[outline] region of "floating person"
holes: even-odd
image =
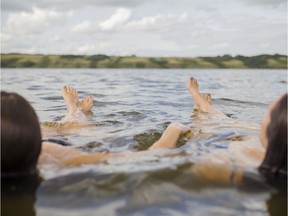
[[[41,130],[36,113],[28,101],[18,94],[14,93],[8,93],[2,91],[1,96],[1,177],[13,177],[29,175],[37,173],[37,166],[40,167],[44,165],[51,164],[59,167],[74,166],[85,164],[98,163],[112,158],[118,153],[93,153],[83,152],[71,146],[64,146],[49,142],[42,142]],[[179,123],[171,123],[164,132],[159,140],[152,145],[149,149],[166,148],[174,148],[178,139],[181,134],[189,132],[190,128]],[[65,86],[63,89],[64,98],[67,104],[68,109],[68,113],[65,119],[69,122],[77,121],[82,123],[86,121],[85,116],[76,104],[77,94],[75,90]]]
[[[1,131],[2,135],[1,139],[2,155],[1,159],[2,165],[1,174],[8,175],[19,175],[36,172],[36,166],[51,164],[62,167],[104,162],[120,154],[117,153],[89,153],[80,151],[70,146],[63,146],[52,143],[42,143],[40,126],[35,112],[31,106],[24,98],[17,94],[11,93],[1,92],[1,100],[2,104],[1,115]],[[247,146],[240,149],[245,156],[255,158],[260,163],[259,172],[275,176],[283,176],[287,178],[287,93],[270,106],[267,116],[263,122],[261,132],[261,142],[264,148],[254,149],[249,149]],[[223,181],[240,181],[243,175],[243,170],[239,169],[235,171],[235,167],[240,165],[245,167],[245,163],[231,156],[228,148],[229,154],[211,154],[201,159],[198,163],[193,166],[192,171],[198,175],[208,179]],[[178,139],[180,135],[188,132],[192,129],[180,123],[171,123],[162,135],[160,139],[151,146],[149,150],[160,148],[175,148]],[[75,120],[86,122],[85,116],[77,106],[77,102],[78,94],[74,89],[67,87],[63,89],[63,95],[68,109],[68,113],[65,119],[72,122]],[[223,116],[221,112],[212,107],[209,96],[205,98],[199,92],[199,87],[196,79],[192,78],[188,80],[188,88],[194,99],[196,105],[201,111]]]
[[[13,93],[1,92],[1,181],[4,178],[10,182],[10,178],[17,179],[23,185],[22,179],[26,177],[38,175],[37,168],[43,165],[52,164],[60,167],[75,166],[86,164],[103,162],[114,157],[123,155],[115,153],[90,153],[82,152],[70,146],[63,146],[52,143],[42,143],[41,130],[38,119],[34,110],[30,104],[20,95]],[[242,153],[256,158],[260,164],[259,169],[260,173],[266,176],[274,178],[282,178],[287,179],[287,94],[272,103],[262,124],[260,140],[263,146],[263,150],[251,151],[248,147]],[[229,154],[211,154],[203,158],[191,167],[191,171],[197,176],[203,179],[220,182],[241,182],[245,176],[243,171],[245,167],[239,166],[238,159],[232,157],[234,156]],[[150,150],[162,148],[175,148],[176,142],[180,134],[190,131],[190,128],[179,123],[171,123],[162,135],[160,139],[149,148]],[[216,110],[211,104],[211,98],[209,94],[200,95],[197,80],[193,78],[188,80],[188,88],[194,99],[195,103],[195,109],[206,112],[218,115],[223,113]],[[68,107],[68,113],[65,119],[71,120],[78,115],[85,122],[86,120],[80,111],[92,109],[91,102],[87,102],[83,104],[78,104],[73,89],[66,87],[64,98]],[[11,193],[12,187],[5,187],[7,194]],[[33,187],[28,189],[34,193],[37,188],[32,183]],[[33,196],[32,207],[36,198]],[[131,152],[130,155],[135,154]]]
[[[245,174],[244,172],[249,164],[248,161],[253,161],[252,165],[257,165],[259,172],[265,176],[276,178],[282,178],[287,179],[287,93],[286,93],[271,104],[265,117],[261,124],[260,135],[260,140],[261,146],[257,147],[252,147],[250,142],[234,142],[228,146],[227,151],[215,152],[202,157],[192,168],[192,172],[198,177],[210,181],[222,183],[232,182],[242,183]],[[189,78],[186,86],[193,97],[195,106],[193,108],[206,113],[217,115],[225,115],[213,107],[211,101],[211,95],[207,94],[201,95],[199,91],[199,86],[197,80],[194,78]]]

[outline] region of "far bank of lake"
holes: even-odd
[[[287,69],[287,56],[278,54],[272,55],[261,55],[248,57],[239,55],[235,56],[228,55],[212,57],[155,57],[138,57],[133,55],[131,56],[109,56],[100,54],[96,55],[59,55],[25,54],[11,53],[9,54],[1,54],[1,68],[145,68],[149,69],[168,68],[181,69],[190,68],[201,69],[199,68],[208,69],[226,68],[235,69],[251,69],[255,68],[276,69]]]

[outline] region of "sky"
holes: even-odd
[[[1,53],[9,53],[13,52],[22,53],[87,55],[99,54],[125,56],[134,55],[138,56],[187,57],[224,55],[223,54],[252,56],[262,54],[287,54],[287,0],[157,0],[151,1],[135,0],[9,0],[1,0]]]

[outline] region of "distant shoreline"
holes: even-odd
[[[96,55],[54,55],[32,54],[26,54],[11,53],[7,54],[1,54],[1,68],[124,68],[155,69],[159,68],[184,69],[202,69],[232,68],[239,69],[287,69],[287,56],[278,54],[272,55],[259,55],[250,57],[238,55],[233,57],[229,55],[211,57],[138,57],[133,55],[131,56],[109,56],[100,54]]]

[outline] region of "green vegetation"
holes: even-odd
[[[135,55],[129,56],[120,56],[92,55],[88,56],[82,55],[47,55],[35,54],[35,55],[11,53],[12,54],[1,54],[1,68],[264,68],[287,69],[287,56],[278,54],[272,55],[260,55],[251,57],[247,57],[239,55],[233,57],[229,55],[210,57],[181,58],[171,57],[136,57]]]

